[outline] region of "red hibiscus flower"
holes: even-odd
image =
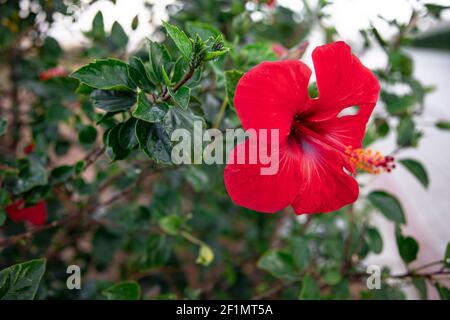
[[[23,150],[26,155],[28,155],[32,153],[33,151],[34,153],[35,147],[34,143],[31,143],[29,144],[26,146],[25,146]]]
[[[39,226],[43,225],[47,221],[48,215],[47,209],[46,202],[43,200],[30,207],[24,207],[24,201],[21,199],[6,207],[6,211],[10,219],[15,222],[21,222],[25,221],[31,223],[32,225]]]
[[[63,67],[56,67],[41,72],[39,75],[39,77],[41,81],[45,81],[50,79],[60,77],[64,77],[68,75],[68,71]]]
[[[277,151],[278,171],[272,175],[262,175],[260,169],[267,165],[258,160],[254,165],[237,160],[248,153],[251,138],[240,144],[231,152],[224,173],[224,180],[227,191],[235,204],[257,211],[272,213],[291,205],[297,214],[327,212],[333,211],[353,202],[357,199],[359,191],[358,185],[353,176],[358,168],[374,173],[392,168],[392,158],[361,149],[361,145],[366,125],[378,98],[379,84],[372,72],[361,64],[344,42],[337,42],[316,48],[312,54],[317,82],[319,98],[311,99],[308,94],[308,86],[311,70],[301,61],[288,60],[273,62],[264,62],[253,68],[241,78],[236,89],[234,101],[237,113],[245,130],[279,129],[279,138]],[[352,107],[358,107],[358,113],[349,115],[341,115]]]

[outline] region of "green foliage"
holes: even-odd
[[[79,138],[80,143],[85,144],[91,144],[95,142],[97,135],[97,131],[95,127],[88,125],[86,126],[85,126],[80,130],[78,138]]]
[[[138,283],[134,281],[129,281],[125,282],[118,283],[108,288],[103,291],[103,295],[109,300],[139,300],[141,295],[141,291],[140,287]]]
[[[400,163],[412,173],[419,181],[424,187],[428,187],[429,183],[429,180],[428,175],[425,169],[421,163],[419,161],[411,159],[402,159],[398,161]]]
[[[439,295],[441,300],[450,300],[450,290],[444,286],[439,283],[435,283],[435,287]]]
[[[404,262],[408,264],[409,263],[413,262],[416,258],[419,250],[419,246],[416,240],[413,238],[409,236],[403,236],[400,226],[396,226],[396,237],[397,245],[400,255]]]
[[[127,111],[134,105],[136,101],[136,97],[134,93],[127,92],[123,91],[112,91],[98,90],[94,90],[90,95],[92,99],[95,107],[99,108],[108,112],[114,112]]]
[[[301,289],[300,293],[299,298],[303,300],[316,300],[320,299],[320,288],[316,281],[310,276],[303,277]]]
[[[372,191],[367,197],[371,204],[375,207],[388,219],[394,222],[402,224],[406,223],[404,212],[402,207],[399,201],[392,195],[386,192],[382,191]]]
[[[188,107],[191,93],[191,89],[189,87],[183,86],[178,89],[175,93],[172,89],[168,89],[170,95],[173,99],[175,103],[179,106],[184,109],[187,109]]]
[[[295,270],[294,261],[293,257],[289,254],[283,251],[279,250],[270,250],[263,255],[259,260],[257,264],[259,268],[267,270],[269,272],[274,276],[281,279],[292,281],[297,279],[297,275]]]
[[[18,195],[29,191],[34,188],[38,186],[45,186],[48,182],[48,173],[46,169],[38,158],[34,158],[33,160],[27,159],[20,159],[18,162],[18,174],[14,176],[11,175],[7,176],[4,182],[4,187],[12,193]]]
[[[133,91],[136,87],[129,77],[128,72],[128,65],[121,61],[113,59],[105,59],[103,60],[98,60],[83,67],[72,73],[72,77],[89,86],[97,89],[106,90]]]
[[[114,22],[114,23],[111,30],[111,41],[116,48],[121,49],[125,49],[126,46],[128,42],[128,37],[122,27],[118,22]]]
[[[170,24],[166,22],[163,22],[164,28],[165,28],[167,33],[174,42],[177,47],[181,53],[185,58],[189,60],[191,58],[192,48],[192,44],[190,40],[186,34],[176,26]]]
[[[35,298],[40,283],[46,268],[46,262],[43,258],[38,260],[34,260],[14,265],[0,271],[0,300],[31,300]]]
[[[442,120],[437,122],[435,123],[437,124],[435,124],[437,128],[445,130],[450,130],[450,121],[446,121]]]
[[[367,240],[369,246],[371,251],[376,254],[378,254],[382,252],[383,248],[383,241],[381,236],[379,232],[376,228],[367,228],[366,232]]]

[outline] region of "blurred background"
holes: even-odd
[[[399,166],[391,173],[375,177],[361,176],[363,186],[361,198],[366,197],[372,191],[382,189],[397,196],[402,204],[408,222],[403,229],[404,233],[413,237],[420,245],[420,250],[414,264],[418,266],[441,259],[450,238],[450,221],[449,217],[450,197],[448,182],[450,178],[450,132],[447,127],[450,116],[450,9],[450,1],[382,0],[378,1],[362,0],[307,1],[293,0],[261,1],[211,1],[209,6],[208,1],[144,0],[80,1],[66,7],[70,15],[54,12],[52,22],[42,24],[40,28],[44,35],[55,38],[65,53],[58,63],[72,71],[92,58],[112,55],[92,46],[92,37],[87,35],[93,27],[93,21],[98,12],[102,12],[105,31],[109,33],[115,22],[119,22],[129,39],[118,57],[126,60],[141,49],[147,36],[156,41],[165,41],[166,37],[161,28],[163,20],[182,25],[187,21],[209,22],[226,34],[225,26],[235,22],[234,5],[247,14],[251,22],[257,24],[255,34],[244,35],[238,40],[228,37],[227,41],[237,46],[243,38],[246,43],[261,41],[270,46],[277,44],[291,49],[306,41],[310,42],[305,51],[301,53],[302,58],[312,69],[311,52],[316,46],[332,41],[345,40],[364,64],[373,70],[382,70],[393,61],[382,41],[394,43],[399,35],[412,34],[405,43],[398,44],[403,52],[413,63],[411,79],[420,79],[420,89],[427,93],[417,110],[421,114],[415,118],[415,131],[420,133],[420,142],[409,145],[399,145],[399,123],[403,120],[389,111],[389,103],[385,94],[376,109],[383,119],[389,118],[389,125],[392,129],[383,135],[379,134],[372,144],[372,148],[387,154],[395,153],[397,157],[416,159],[423,163],[428,174],[429,184],[426,189],[404,166]],[[363,254],[363,264],[373,264],[389,267],[392,274],[408,273],[408,268],[399,254],[396,241],[395,225],[382,214],[374,214],[370,219],[371,225],[379,230],[384,244],[382,252]],[[389,84],[390,93],[401,96],[410,94],[414,87],[401,84]],[[25,17],[36,9],[36,1],[20,1],[20,16]],[[410,284],[401,288],[408,298],[418,299],[420,295]],[[84,150],[75,150],[67,157],[74,159],[83,155]],[[436,290],[430,290],[428,298],[436,299],[440,296]],[[85,172],[87,179],[94,179],[95,171]],[[302,227],[306,222],[306,217],[302,216],[297,219]],[[276,293],[267,297],[281,298]],[[210,293],[209,297],[222,297]],[[9,1],[2,0],[1,5]]]

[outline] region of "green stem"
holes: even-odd
[[[195,68],[191,67],[189,67],[188,71],[184,76],[173,88],[173,92],[175,92],[180,88],[187,82],[190,80],[193,75],[195,71]],[[161,98],[162,101],[167,101],[171,98],[170,94],[167,89],[167,91]]]
[[[214,123],[213,128],[219,128],[223,118],[227,104],[228,104],[228,96],[226,96],[219,110],[219,112]]]

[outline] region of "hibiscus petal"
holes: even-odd
[[[35,206],[29,207],[24,209],[24,220],[28,221],[29,222],[33,225],[38,226],[44,225],[47,220],[48,216],[47,206],[45,201],[41,201],[34,205]]]
[[[380,87],[377,79],[371,71],[361,64],[358,58],[352,54],[349,46],[343,42],[337,42],[317,47],[313,52],[312,56],[316,75],[319,98],[314,100],[310,108],[305,115],[308,121],[313,122],[336,118],[343,109],[354,106],[359,106],[360,109],[357,115],[361,114],[362,127],[364,126],[376,103]]]
[[[19,222],[26,221],[36,226],[43,225],[47,221],[48,215],[47,207],[45,201],[41,201],[36,204],[32,206],[23,208],[24,200],[20,200],[12,204],[7,207],[6,210],[10,219],[15,222]]]
[[[239,82],[236,89],[234,101],[237,113],[244,129],[271,129],[276,128],[280,129],[280,139],[286,138],[289,134],[293,118],[296,113],[300,112],[308,107],[310,101],[307,89],[311,71],[305,64],[299,61],[287,60],[282,61],[270,62],[264,62],[253,68],[242,77]]]
[[[362,105],[356,115],[348,115],[340,117],[336,117],[323,121],[313,123],[310,127],[313,131],[322,135],[324,141],[326,141],[332,145],[344,150],[348,146],[352,146],[353,149],[361,148],[366,129],[366,125],[374,106],[366,105]]]
[[[300,187],[300,163],[301,159],[299,149],[297,145],[293,143],[285,143],[280,146],[277,151],[265,153],[273,159],[272,168],[276,169],[273,175],[261,175],[261,169],[269,167],[269,165],[264,165],[258,160],[256,164],[250,164],[248,160],[248,156],[250,152],[251,139],[249,139],[234,148],[230,154],[224,173],[224,181],[228,193],[235,204],[260,212],[273,213],[282,209],[290,205],[296,196]]]
[[[292,204],[296,214],[328,212],[333,211],[353,202],[357,199],[359,191],[358,185],[355,179],[343,170],[345,163],[339,152],[335,149],[311,137],[304,137],[300,143],[301,161],[301,185],[298,193]]]

